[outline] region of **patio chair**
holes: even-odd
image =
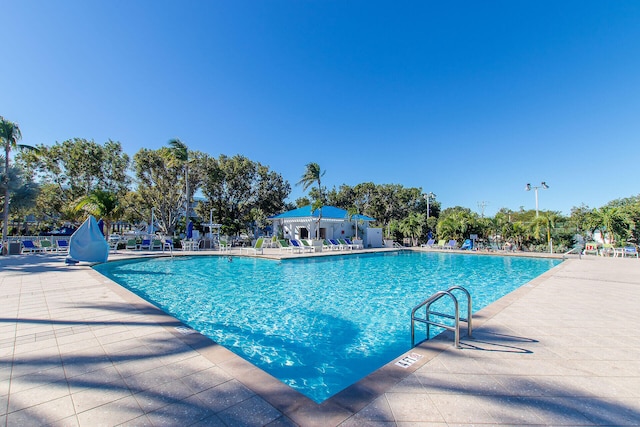
[[[140,245],[140,249],[143,250],[150,250],[151,248],[151,239],[143,239]]]
[[[347,243],[346,239],[337,239],[338,243],[344,248],[351,250],[353,250],[355,246],[355,245],[348,243]]]
[[[599,254],[598,245],[596,242],[587,242],[584,249],[583,254],[586,255],[592,254],[593,255],[597,255]]]
[[[162,241],[159,239],[153,239],[151,245],[150,250],[161,250],[163,247]]]
[[[126,243],[125,249],[130,250],[134,250],[138,249],[138,247],[136,239],[128,239]]]
[[[259,254],[257,253],[263,254],[263,247],[264,239],[262,238],[258,238],[255,243],[256,244],[252,247],[242,248],[242,250],[246,250],[247,252],[251,252],[251,251],[255,254]]]
[[[304,239],[300,239],[300,241],[303,245],[306,248],[310,248],[309,252],[315,252],[315,247],[311,245],[308,241],[309,240]]]
[[[32,240],[26,240],[22,241],[22,252],[23,254],[27,252],[30,253],[42,252],[42,248],[36,246]]]
[[[636,247],[634,246],[625,246],[624,249],[623,253],[623,257],[634,257],[638,258],[638,251]]]
[[[433,248],[440,249],[444,249],[447,242],[446,243],[446,239],[440,239],[436,245],[433,245]]]
[[[302,242],[296,239],[290,239],[290,242],[294,248],[294,250],[298,249],[300,253],[305,251],[308,252],[315,252],[314,248],[308,245],[306,246],[302,244]]]
[[[452,239],[444,245],[445,250],[446,249],[456,249],[458,246],[457,241],[453,239]]]
[[[285,239],[279,239],[278,242],[281,254],[284,251],[288,251],[292,253],[296,250],[297,250],[297,248],[289,244],[289,242]],[[300,247],[299,252],[301,252],[301,248]]]
[[[345,242],[349,245],[354,249],[362,249],[362,245],[357,243],[355,243],[348,238],[344,238]]]
[[[609,243],[604,243],[600,252],[600,255],[604,257],[607,256],[614,256],[615,254],[615,249],[613,244]]]
[[[68,252],[69,250],[69,243],[67,240],[63,239],[58,239],[57,241],[56,239],[56,244],[57,252]]]
[[[343,250],[347,249],[347,247],[338,242],[336,239],[329,239],[329,241],[332,246],[333,247],[337,249],[335,250]]]
[[[222,252],[230,252],[231,250],[231,246],[226,240],[220,239],[219,242],[219,250]]]
[[[40,242],[40,246],[43,252],[52,252],[56,250],[51,241],[45,239]]]
[[[433,247],[435,243],[435,239],[431,238],[433,239],[429,239],[426,243],[422,244],[421,243],[421,247],[432,248],[434,248]]]

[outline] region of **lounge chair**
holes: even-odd
[[[173,240],[171,239],[165,239],[163,243],[163,249],[162,247],[163,253],[165,250],[169,250],[172,254],[173,248],[174,250]]]
[[[345,242],[349,245],[354,249],[362,249],[362,245],[357,243],[355,243],[348,238],[344,238]]]
[[[35,245],[33,241],[29,240],[24,240],[22,243],[22,253],[28,252],[31,253],[42,252],[42,248],[39,247]]]
[[[158,239],[153,239],[151,245],[150,250],[161,250],[163,246],[162,241]]]
[[[134,250],[138,249],[138,247],[136,239],[128,239],[126,243],[125,249],[130,250]]]
[[[615,249],[613,244],[608,243],[604,243],[602,248],[600,252],[600,255],[604,257],[605,256],[614,256],[615,254]]]
[[[470,239],[466,239],[461,247],[461,250],[469,250],[473,249],[473,243]]]
[[[310,246],[306,246],[302,244],[299,240],[295,239],[290,239],[291,244],[294,248],[294,250],[298,249],[300,253],[305,251],[310,252],[314,252],[314,248]]]
[[[324,238],[322,245],[322,250],[334,250],[333,244],[332,246],[326,239],[325,240]]]
[[[457,242],[456,240],[452,239],[444,245],[445,250],[446,249],[455,249],[458,247]]]
[[[300,239],[300,241],[303,245],[306,248],[310,248],[309,252],[315,252],[316,248],[309,243],[306,239]]]
[[[221,239],[220,241],[219,239],[219,250],[222,252],[230,252],[231,250],[231,245],[225,240]]]
[[[584,249],[583,254],[586,255],[592,254],[593,255],[597,255],[599,254],[598,245],[596,242],[587,242]]]
[[[47,239],[40,241],[40,245],[41,249],[45,252],[52,252],[56,250],[50,240],[45,240]]]
[[[426,243],[422,244],[421,243],[421,247],[432,248],[434,248],[433,247],[435,243],[435,239],[429,239]]]
[[[433,248],[440,249],[444,249],[447,242],[446,243],[446,239],[440,239],[436,245],[433,245]]]
[[[246,250],[247,252],[251,252],[251,251],[255,254],[259,253],[263,254],[263,247],[264,239],[262,238],[258,238],[255,243],[256,244],[252,247],[242,248],[242,250]]]
[[[638,258],[638,251],[636,247],[634,246],[626,246],[622,249],[624,249],[623,253],[623,257],[627,257],[627,256],[631,257],[635,257]]]
[[[150,250],[151,248],[151,240],[149,239],[143,239],[140,245],[140,249],[143,250]]]
[[[69,250],[69,243],[68,241],[63,239],[58,239],[60,240],[56,240],[57,253],[58,252],[68,252]]]
[[[348,248],[346,247],[340,243],[335,239],[329,239],[329,242],[332,246],[334,248],[337,250],[344,250]]]
[[[293,253],[295,249],[297,251],[296,247],[293,246],[289,244],[289,242],[285,239],[279,239],[278,242],[281,254],[284,251],[288,251],[292,253]],[[303,251],[300,247],[299,252]]]

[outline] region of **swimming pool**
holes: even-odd
[[[161,258],[112,262],[95,266],[96,270],[120,284],[319,403],[362,378],[410,349],[410,312],[413,307],[435,292],[457,284],[468,288],[474,299],[474,312],[503,296],[558,264],[561,260],[512,257],[484,256],[428,252],[390,252],[384,253],[289,259],[279,261],[235,256],[230,263],[226,257],[212,256]],[[467,308],[461,303],[461,313]]]

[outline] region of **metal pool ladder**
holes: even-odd
[[[467,336],[472,337],[472,299],[468,290],[461,286],[453,286],[445,291],[439,291],[434,294],[421,303],[414,307],[411,313],[411,346],[415,347],[415,323],[417,322],[426,324],[426,340],[429,340],[430,330],[430,325],[438,326],[450,331],[454,331],[454,347],[460,348],[459,340],[460,338],[460,321],[467,322]],[[449,314],[437,312],[430,309],[431,305],[447,295],[452,300],[454,308],[454,314]],[[467,296],[467,318],[460,317],[458,300],[452,291],[461,290]],[[453,326],[432,320],[431,315],[442,317],[455,320]],[[425,307],[425,318],[417,317],[416,312],[423,307]]]

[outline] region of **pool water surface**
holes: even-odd
[[[163,258],[111,262],[93,267],[98,271],[317,402],[323,401],[409,350],[411,346],[410,315],[412,308],[437,291],[459,284],[468,289],[473,297],[473,312],[477,311],[557,265],[562,260],[515,257],[485,256],[446,253],[401,251],[395,252],[274,260],[240,257],[205,256]],[[424,328],[416,333],[418,341],[424,338]],[[466,313],[466,302],[461,301],[461,313]]]

